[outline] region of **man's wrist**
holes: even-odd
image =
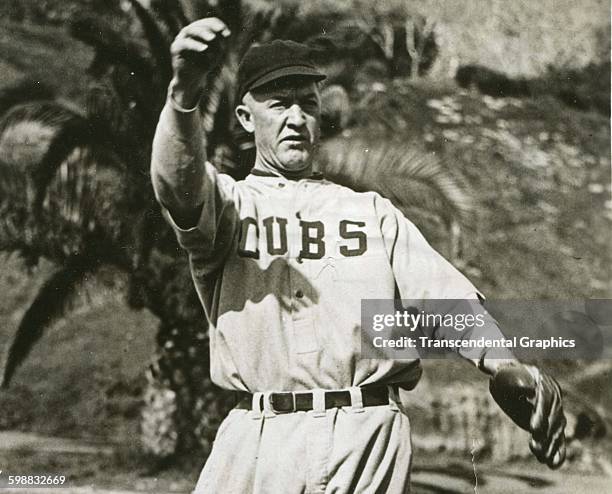
[[[517,359],[513,358],[495,358],[483,356],[478,363],[478,369],[487,374],[492,376],[496,373],[498,369],[504,366],[513,365],[521,365]]]
[[[168,94],[168,100],[173,109],[181,113],[190,113],[195,111],[198,107],[202,91],[200,85],[187,87],[180,83],[174,78],[169,85]]]

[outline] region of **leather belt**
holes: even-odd
[[[308,411],[313,410],[313,392],[276,392],[269,394],[269,402],[271,410],[277,413],[290,413],[300,411]],[[362,401],[364,407],[385,405],[389,404],[388,387],[380,385],[378,386],[369,386],[361,388]],[[352,405],[350,392],[346,390],[340,390],[338,391],[325,391],[325,409],[338,408]],[[235,408],[242,409],[252,409],[252,403],[253,395],[249,393],[236,392],[237,404]],[[260,409],[264,409],[262,395],[259,402]]]

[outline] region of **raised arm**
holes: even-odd
[[[206,74],[220,63],[223,52],[224,39],[231,34],[224,23],[216,18],[205,18],[186,26],[178,35],[171,46],[173,69],[173,78],[169,88],[167,101],[162,111],[153,142],[151,173],[153,185],[157,199],[169,212],[176,225],[182,228],[194,227],[197,223],[207,194],[213,193],[217,179],[215,170],[207,161],[205,136],[203,130],[198,104],[203,88],[203,84]]]
[[[221,174],[207,161],[205,137],[198,104],[205,75],[220,62],[225,38],[229,35],[229,29],[217,18],[207,18],[195,22],[184,28],[172,44],[173,69],[174,75],[168,91],[168,99],[161,113],[153,142],[151,174],[154,191],[165,217],[173,228],[182,247],[189,253],[193,269],[202,276],[215,270],[221,265],[235,243],[238,230],[240,199],[235,181],[227,175]]]

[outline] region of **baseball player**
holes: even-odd
[[[230,30],[217,18],[206,18],[184,27],[172,45],[174,75],[155,135],[151,171],[156,196],[182,247],[188,252],[193,280],[210,324],[210,373],[215,384],[237,392],[238,402],[220,426],[212,451],[197,483],[195,493],[408,493],[411,458],[410,424],[398,397],[398,387],[413,389],[422,373],[419,360],[360,360],[361,299],[462,299],[478,301],[478,291],[467,279],[430,247],[416,227],[392,203],[375,193],[359,193],[329,182],[313,171],[313,160],[319,137],[321,107],[318,83],[326,77],[311,63],[306,46],[288,41],[275,41],[250,48],[242,60],[237,74],[238,96],[235,112],[241,126],[255,137],[256,159],[250,175],[240,182],[217,172],[207,160],[198,103],[205,74],[218,63]],[[505,405],[512,417],[532,432],[531,446],[538,459],[555,468],[564,461],[564,420],[559,386],[547,375],[517,362],[510,353],[494,356],[483,349],[461,350],[464,357],[492,377],[498,398],[524,394],[529,399],[528,410]],[[481,332],[475,330],[469,338],[502,336],[491,323]]]

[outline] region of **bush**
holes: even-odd
[[[591,63],[581,69],[569,68],[557,68],[550,66],[547,73],[541,77],[532,79],[518,78],[514,79],[504,74],[479,65],[468,65],[460,67],[457,72],[455,79],[462,88],[476,88],[480,93],[495,97],[508,97],[551,96],[558,99],[567,105],[583,111],[596,111],[606,116],[610,114],[610,89],[609,85],[610,67],[610,61],[602,63]]]
[[[610,60],[602,63],[591,63],[580,69],[562,69],[549,67],[548,73],[543,79],[543,83],[549,86],[552,91],[566,104],[584,111],[596,111],[604,115],[610,115]]]

